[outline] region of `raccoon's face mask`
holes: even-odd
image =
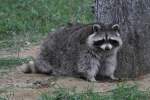
[[[122,41],[120,37],[119,30],[119,25],[117,24],[106,26],[102,25],[104,26],[98,24],[94,24],[93,27],[93,34],[92,34],[88,37],[88,41],[87,42],[90,47],[103,50],[104,51],[109,51],[113,49],[121,46],[122,45]]]

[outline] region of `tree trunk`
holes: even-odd
[[[97,22],[108,23],[117,23],[120,25],[121,29],[121,35],[124,42],[123,46],[118,55],[118,65],[116,73],[117,76],[122,77],[137,77],[138,75],[142,75],[147,73],[150,72],[150,0],[96,0],[95,5],[95,12],[96,18],[95,18]]]

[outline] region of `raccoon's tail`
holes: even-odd
[[[19,70],[25,73],[36,73],[37,72],[35,66],[35,62],[33,61],[29,61],[29,63],[25,64],[24,64],[21,66],[20,66]]]

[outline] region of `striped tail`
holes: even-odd
[[[28,62],[30,63],[24,64],[22,66],[21,65],[19,69],[23,72],[26,73],[36,73],[35,65],[34,61],[30,61]]]

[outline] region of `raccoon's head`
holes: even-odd
[[[120,48],[122,44],[122,40],[119,33],[119,25],[117,24],[112,25],[108,25],[94,24],[93,27],[93,33],[88,36],[87,43],[89,47],[95,49],[104,51],[108,51],[113,50],[117,48]]]

